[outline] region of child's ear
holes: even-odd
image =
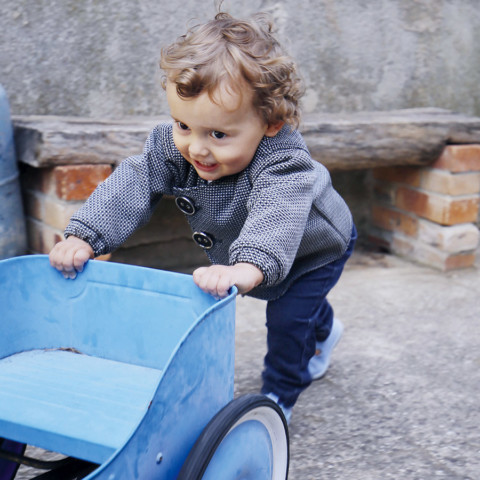
[[[284,122],[282,121],[276,123],[268,125],[265,134],[265,136],[270,137],[274,137],[281,129],[284,125]]]

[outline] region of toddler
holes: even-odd
[[[341,336],[343,327],[335,317],[326,296],[338,279],[355,243],[356,234],[349,208],[332,186],[328,171],[311,157],[297,128],[300,118],[298,105],[302,90],[295,64],[277,42],[267,17],[258,14],[248,21],[239,20],[220,12],[213,20],[193,28],[162,52],[160,65],[165,74],[163,84],[173,122],[157,125],[148,137],[142,155],[126,158],[105,182],[100,184],[83,206],[72,218],[65,231],[65,240],[57,244],[50,253],[50,263],[68,278],[74,278],[87,260],[115,250],[138,228],[146,223],[163,195],[173,195],[178,207],[185,215],[192,229],[194,242],[206,251],[212,265],[194,270],[193,279],[200,288],[217,297],[224,297],[232,285],[236,285],[240,293],[267,300],[267,345],[262,392],[281,405],[288,422],[297,397],[313,380],[323,376],[328,367],[332,350]]]

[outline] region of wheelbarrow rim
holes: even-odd
[[[195,443],[182,467],[177,480],[200,480],[205,473],[213,457],[224,439],[239,426],[244,423],[253,420],[261,422],[268,432],[272,446],[273,459],[272,466],[272,480],[282,480],[288,478],[289,458],[289,437],[287,423],[280,407],[266,396],[258,394],[248,394],[234,399],[215,415],[202,432]]]

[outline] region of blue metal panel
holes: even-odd
[[[42,448],[96,463],[102,463],[124,444],[145,414],[156,390],[161,374],[158,370],[60,350],[34,350],[13,355],[0,360],[0,430],[3,437],[37,446]]]
[[[13,131],[10,116],[10,111],[7,97],[5,91],[0,84],[0,259],[14,256],[24,254],[26,250],[26,240],[24,220],[14,145],[13,138]]]
[[[117,452],[109,462],[85,479],[129,480],[135,478],[146,480],[174,479],[196,439],[211,418],[233,398],[234,338],[234,303],[230,297],[222,308],[207,315],[191,330],[172,357],[167,367],[151,406],[139,427],[124,448]]]
[[[50,267],[47,255],[11,258],[0,263],[0,358],[31,349],[72,347],[84,353],[121,362],[162,370],[152,401],[138,425],[132,425],[132,433],[122,446],[94,472],[85,478],[103,480],[138,479],[147,480],[172,479],[176,477],[187,455],[200,433],[212,417],[233,398],[235,287],[227,298],[218,301],[201,291],[190,276],[106,262],[90,261],[76,280],[65,280],[60,273]]]
[[[216,303],[215,299],[196,287],[191,276],[127,265],[95,261],[88,262],[83,273],[74,280],[67,280],[57,271],[50,267],[47,255],[34,255],[26,260],[20,257],[7,260],[0,269],[0,305],[3,323],[0,339],[0,357],[26,350],[42,348],[73,347],[83,353],[150,367],[162,369],[180,340],[205,310]]]

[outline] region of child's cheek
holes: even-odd
[[[185,155],[185,145],[183,141],[182,143],[182,139],[181,136],[180,136],[174,132],[173,135],[173,140],[176,147],[180,152],[184,157]]]

